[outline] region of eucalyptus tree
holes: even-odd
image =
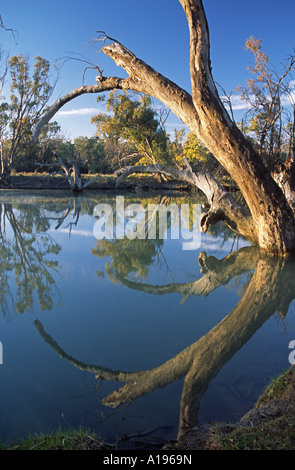
[[[55,102],[40,120],[34,131],[34,139],[37,139],[41,129],[65,103],[84,93],[99,93],[112,90],[131,90],[152,96],[171,109],[200,140],[226,170],[238,186],[243,196],[247,208],[236,203],[232,196],[208,173],[194,173],[189,166],[179,171],[156,164],[135,166],[126,170],[126,176],[134,172],[162,173],[169,177],[177,177],[202,190],[208,198],[210,208],[201,220],[202,231],[206,231],[209,226],[223,219],[233,230],[259,245],[261,251],[282,256],[294,255],[295,249],[295,219],[293,209],[282,189],[274,179],[257,152],[230,117],[219,95],[212,74],[210,51],[209,29],[202,0],[179,0],[184,10],[188,24],[190,36],[190,68],[192,93],[189,93],[137,57],[119,42],[105,36],[105,40],[110,39],[110,43],[106,43],[101,50],[128,73],[126,78],[104,76],[100,70],[97,79],[97,84],[77,88]]]
[[[29,57],[21,55],[14,56],[9,59],[10,89],[10,98],[9,102],[3,102],[0,111],[0,124],[2,147],[1,156],[0,179],[2,184],[8,184],[10,179],[12,169],[19,151],[26,142],[31,134],[31,129],[40,118],[45,109],[55,87],[49,83],[49,79],[50,65],[48,61],[40,57],[35,58],[32,76],[30,73],[30,68]]]
[[[128,157],[135,157],[141,164],[150,163],[169,163],[168,138],[166,134],[165,127],[162,125],[161,120],[156,111],[152,106],[151,98],[147,95],[138,95],[134,97],[129,93],[125,93],[111,92],[106,102],[106,109],[108,113],[101,113],[93,117],[92,121],[96,126],[98,135],[103,137],[106,140],[110,139],[124,141],[134,146],[134,150]]]
[[[249,128],[256,140],[259,154],[267,166],[272,170],[280,161],[283,152],[290,155],[291,146],[289,144],[292,140],[292,128],[294,130],[294,109],[295,105],[292,90],[295,85],[293,80],[292,73],[295,69],[295,54],[290,55],[281,65],[281,70],[276,70],[271,64],[268,56],[262,49],[262,41],[251,36],[246,42],[245,49],[251,53],[255,62],[247,68],[251,75],[244,87],[237,87],[241,92],[241,97],[247,104],[249,108],[245,117],[249,119]]]

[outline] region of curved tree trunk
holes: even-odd
[[[294,214],[283,192],[250,144],[230,118],[218,95],[211,71],[209,32],[202,0],[179,0],[186,14],[190,35],[190,64],[192,91],[191,95],[146,64],[118,42],[105,46],[102,51],[129,74],[125,79],[97,76],[98,85],[89,87],[80,87],[56,102],[43,117],[35,129],[34,138],[38,138],[41,129],[62,105],[82,93],[94,93],[114,89],[132,90],[151,95],[169,107],[203,143],[233,178],[241,191],[248,206],[253,221],[254,237],[262,251],[276,255],[287,256],[295,254],[295,221]]]

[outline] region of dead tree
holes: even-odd
[[[56,161],[50,164],[40,164],[36,161],[36,165],[43,168],[49,168],[53,169],[56,168],[56,171],[52,172],[51,176],[59,175],[64,177],[68,182],[73,193],[77,193],[81,192],[88,186],[100,177],[95,178],[83,183],[81,175],[79,168],[79,165],[77,161],[73,161],[69,168],[58,155],[54,154]]]
[[[225,190],[208,175],[194,178],[194,182],[205,194],[211,181],[209,203],[211,207],[208,214],[203,221],[203,229],[219,220],[224,220],[237,232],[256,242],[259,246],[262,252],[286,257],[295,254],[295,219],[293,210],[282,189],[265,166],[259,156],[229,116],[217,92],[211,69],[209,31],[202,0],[179,0],[186,14],[190,35],[190,67],[192,90],[190,94],[152,68],[116,40],[102,48],[103,52],[127,72],[128,77],[123,79],[118,77],[104,77],[101,72],[97,78],[97,85],[79,87],[56,102],[40,120],[34,131],[34,139],[37,139],[42,128],[65,103],[84,93],[98,93],[114,89],[123,90],[132,90],[153,96],[173,111],[183,122],[202,142],[227,171],[239,187],[248,209],[244,209],[232,201],[231,197],[227,195]],[[158,167],[157,173],[167,174],[167,169]],[[133,170],[139,172],[138,167]],[[128,174],[132,173],[130,168]]]

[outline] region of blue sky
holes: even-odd
[[[21,53],[30,55],[31,59],[38,55],[48,59],[52,65],[63,62],[63,57],[77,57],[81,54],[99,65],[103,70],[105,75],[126,75],[102,54],[97,54],[97,46],[92,42],[97,30],[104,30],[108,35],[117,39],[143,60],[187,90],[190,91],[189,58],[189,40],[186,19],[178,0],[86,0],[52,0],[48,2],[37,0],[1,0],[0,13],[6,26],[17,31],[16,42],[10,33],[0,30],[0,43],[3,49],[9,50],[11,55]],[[214,79],[229,92],[238,84],[243,85],[249,76],[247,69],[252,56],[243,49],[246,39],[253,36],[262,40],[263,49],[269,56],[272,63],[277,66],[295,48],[295,0],[246,0],[203,0],[208,20],[211,42],[211,56]],[[90,124],[91,115],[95,114],[95,109],[102,111],[101,105],[98,106],[95,95],[81,97],[66,105],[57,119],[68,138],[73,138],[79,135],[94,135],[95,127]],[[82,84],[84,65],[80,62],[71,60],[64,63],[55,92],[55,98]],[[168,131],[181,126],[177,118],[171,115],[168,124]],[[85,77],[85,84],[95,83],[95,71],[87,70]]]

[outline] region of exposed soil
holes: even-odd
[[[206,425],[196,429],[189,429],[181,436],[177,442],[167,444],[163,449],[188,450],[295,450],[295,370],[293,366],[279,378],[287,384],[285,388],[281,394],[276,392],[273,386],[268,387],[264,393],[257,402],[254,408],[241,418],[239,422],[232,424],[223,423],[219,424],[214,423]]]

